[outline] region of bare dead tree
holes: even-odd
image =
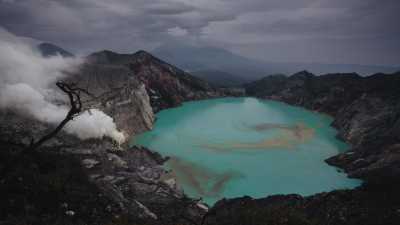
[[[37,149],[47,141],[53,138],[57,133],[61,131],[68,122],[72,120],[81,113],[83,112],[83,107],[81,100],[81,95],[82,93],[90,95],[87,91],[83,89],[78,87],[75,83],[68,83],[61,81],[55,83],[59,89],[68,95],[70,105],[70,109],[67,114],[65,118],[60,122],[54,130],[47,134],[42,137],[36,142],[32,139],[31,144],[23,150],[22,150],[21,154],[31,154],[35,153]],[[4,177],[13,167],[19,161],[19,157],[14,157],[14,159],[9,161],[4,165],[2,170],[0,170],[0,177]],[[33,155],[35,158],[39,155],[35,154]]]
[[[26,148],[24,152],[33,152],[38,148],[44,143],[52,138],[57,135],[57,133],[61,131],[68,122],[72,120],[82,112],[82,106],[81,95],[82,93],[90,95],[87,91],[83,89],[78,87],[73,83],[69,84],[62,81],[55,83],[59,89],[64,92],[68,96],[70,105],[70,109],[65,117],[58,125],[54,130],[42,137],[37,141],[32,140],[31,144]]]

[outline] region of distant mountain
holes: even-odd
[[[368,65],[348,64],[334,64],[312,63],[277,63],[282,69],[283,72],[286,68],[286,72],[281,73],[292,74],[301,70],[306,70],[318,75],[326,74],[339,73],[356,73],[362,76],[367,76],[378,73],[394,73],[400,71],[400,66],[397,67],[393,66]]]
[[[49,57],[53,56],[60,55],[64,57],[74,57],[74,55],[60,47],[50,43],[42,43],[38,45],[37,48],[41,54],[45,57]]]
[[[211,84],[216,87],[233,87],[242,85],[251,81],[242,77],[225,72],[216,70],[201,70],[197,71],[192,71],[191,74],[207,81]]]
[[[377,66],[346,64],[334,64],[312,63],[285,63],[265,62],[258,60],[251,59],[235,54],[224,49],[209,47],[200,47],[185,45],[174,43],[175,44],[163,45],[153,50],[152,53],[158,57],[168,62],[178,66],[188,71],[219,71],[231,74],[244,79],[249,80],[259,79],[270,74],[292,74],[298,71],[306,70],[315,74],[336,73],[358,73],[362,75],[368,75],[379,72],[392,73],[400,70],[400,67]]]
[[[124,65],[129,64],[132,60],[134,54],[126,54],[118,53],[108,50],[104,50],[90,54],[87,58],[92,62],[98,64],[105,64]]]
[[[252,80],[260,78],[275,71],[263,62],[249,59],[232,53],[226,50],[212,47],[197,47],[185,45],[178,45],[172,44],[162,46],[152,51],[153,54],[160,58],[181,68],[190,72],[197,71],[219,71],[237,76],[247,80]]]

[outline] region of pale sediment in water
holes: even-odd
[[[247,127],[250,129],[260,132],[268,130],[277,129],[281,130],[279,134],[275,136],[264,139],[260,141],[243,143],[244,142],[217,143],[219,144],[207,144],[199,145],[199,147],[217,151],[224,152],[239,150],[239,151],[256,150],[269,150],[277,148],[282,148],[286,150],[291,150],[296,145],[311,139],[314,135],[314,129],[306,127],[306,125],[302,124],[290,125],[280,124],[264,123],[258,125]]]
[[[233,171],[229,171],[221,173],[218,173],[208,168],[192,162],[186,161],[176,157],[172,157],[167,163],[173,174],[181,184],[189,186],[193,188],[198,193],[202,196],[209,197],[215,197],[220,196],[226,184],[231,180],[235,178],[239,178],[241,175],[237,172]]]
[[[347,145],[335,138],[337,132],[329,125],[332,121],[329,117],[300,108],[273,101],[262,101],[252,98],[226,98],[186,103],[181,107],[161,111],[157,114],[158,119],[153,130],[136,138],[136,144],[143,145],[172,158],[165,165],[170,169],[187,194],[192,197],[202,197],[207,203],[211,204],[223,197],[240,197],[244,195],[255,197],[263,197],[274,194],[287,194],[294,193],[305,195],[345,188],[352,188],[360,184],[359,180],[346,178],[346,174],[338,173],[336,169],[326,164],[324,160],[346,149]]]

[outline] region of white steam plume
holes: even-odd
[[[34,50],[28,45],[21,41],[21,39],[10,33],[0,27],[0,108],[10,109],[23,113],[43,122],[54,124],[60,123],[65,117],[69,110],[65,96],[56,90],[49,87],[57,81],[65,76],[64,71],[69,71],[77,67],[80,63],[80,59],[70,58],[65,58],[58,56],[47,58],[42,57],[38,52]],[[113,119],[98,109],[91,109],[90,112],[84,112],[66,125],[64,129],[67,132],[75,135],[81,139],[100,138],[107,136],[113,139],[119,143],[123,143],[125,140],[123,133],[118,131]],[[65,102],[62,105],[54,103],[55,99],[58,102]]]

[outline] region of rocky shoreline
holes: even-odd
[[[400,73],[388,75],[378,74],[367,77],[361,77],[356,74],[331,74],[319,76],[303,71],[288,77],[281,75],[270,76],[250,84],[246,85],[246,92],[249,96],[253,96],[263,99],[273,99],[331,115],[335,118],[332,126],[336,127],[339,131],[338,137],[350,144],[351,148],[346,152],[330,158],[325,161],[330,164],[344,169],[347,174],[351,177],[359,178],[365,181],[364,185],[353,190],[340,190],[304,197],[297,195],[284,195],[272,196],[260,199],[254,199],[247,197],[219,201],[207,214],[206,224],[365,224],[398,224],[400,220],[400,194],[398,193],[400,172],[400,106]]]
[[[247,86],[246,90],[249,95],[261,98],[277,100],[327,114],[333,116],[334,120],[332,124],[339,132],[338,137],[351,145],[351,149],[346,152],[325,160],[330,164],[343,168],[350,177],[358,178],[375,183],[398,183],[400,172],[398,165],[400,165],[399,153],[400,133],[400,77],[399,73],[390,75],[378,74],[367,77],[362,77],[355,74],[332,74],[317,76],[304,71],[288,77],[276,76],[268,77]]]

